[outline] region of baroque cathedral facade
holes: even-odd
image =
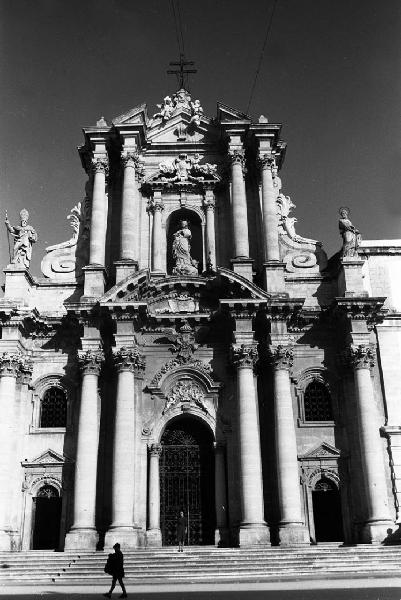
[[[401,489],[401,387],[397,384],[401,365],[401,241],[362,241],[345,208],[340,213],[341,250],[328,260],[320,242],[295,233],[294,202],[284,193],[280,175],[287,147],[280,137],[281,126],[261,116],[258,120],[220,103],[215,118],[204,116],[201,104],[183,88],[165,99],[152,118],[143,104],[108,122],[103,118],[84,130],[84,142],[78,151],[87,178],[84,199],[72,208],[69,218],[73,233],[68,241],[46,248],[41,277],[34,277],[28,269],[36,233],[22,210],[20,226],[6,225],[14,240],[14,256],[5,270],[4,296],[0,300],[1,331],[0,346],[0,550],[48,549],[93,550],[120,542],[123,549],[175,544],[177,512],[183,509],[188,521],[188,545],[301,545],[327,541],[351,543],[383,542],[397,535]]]

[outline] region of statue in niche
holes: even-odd
[[[34,228],[30,225],[28,225],[29,214],[27,210],[23,209],[20,213],[20,226],[12,226],[9,221],[6,213],[5,225],[10,233],[15,239],[14,240],[13,257],[11,261],[12,264],[22,264],[25,268],[29,268],[30,263],[32,256],[32,246],[37,240],[37,234]]]
[[[180,221],[180,228],[174,235],[172,250],[175,261],[175,266],[173,269],[173,275],[187,275],[198,276],[198,261],[192,258],[190,252],[191,249],[190,242],[192,235],[187,221]]]
[[[339,228],[343,241],[343,245],[341,251],[341,257],[344,258],[357,256],[357,250],[361,241],[361,234],[353,225],[349,218],[350,210],[346,207],[341,207],[339,211],[340,216],[339,223]]]

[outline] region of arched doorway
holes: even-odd
[[[33,500],[33,532],[32,549],[57,549],[59,545],[61,509],[61,498],[56,487],[49,485],[44,485],[39,490],[36,497]]]
[[[316,542],[338,542],[343,541],[343,529],[341,505],[340,494],[339,490],[333,481],[323,476],[315,485],[312,494],[313,511],[315,531],[315,538]]]
[[[188,524],[187,545],[214,544],[215,520],[214,464],[213,437],[209,428],[198,419],[185,415],[177,418],[166,427],[161,440],[162,450],[160,461],[160,522],[163,545],[173,545],[177,544],[176,535],[176,526],[178,513],[182,509],[187,517]]]
[[[204,268],[203,263],[203,252],[202,229],[201,221],[199,216],[196,212],[183,208],[172,213],[168,221],[167,236],[167,273],[171,274],[174,267],[174,261],[172,249],[173,239],[174,234],[180,229],[180,221],[187,221],[192,234],[191,245],[191,257],[199,262],[198,269],[199,273],[202,273]]]

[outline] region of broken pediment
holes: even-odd
[[[230,121],[228,122],[235,121],[251,121],[250,116],[240,111],[222,103],[217,103],[217,119],[219,122]]]
[[[327,442],[323,442],[317,446],[300,457],[300,460],[321,459],[338,459],[340,456],[340,451],[336,448]]]

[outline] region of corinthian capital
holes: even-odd
[[[271,170],[273,175],[273,170],[275,169],[277,174],[277,169],[274,156],[270,153],[260,153],[257,160],[259,166],[262,170],[267,169]]]
[[[91,163],[91,168],[93,173],[103,173],[107,176],[108,176],[109,170],[109,165],[108,158],[106,157],[95,157],[97,158],[92,158]]]
[[[238,148],[234,148],[229,150],[228,154],[228,158],[231,165],[236,164],[240,164],[243,170],[245,167],[245,154],[244,149]]]
[[[90,374],[99,375],[104,359],[104,353],[102,349],[98,348],[99,349],[92,349],[84,351],[78,351],[78,360],[81,371],[83,375]]]
[[[151,198],[148,202],[147,207],[147,211],[150,212],[154,213],[158,211],[161,212],[164,210],[164,204],[161,198],[157,199]]]
[[[375,362],[375,354],[374,350],[372,346],[367,344],[367,345],[350,346],[345,352],[345,357],[349,365],[354,369],[373,369]]]
[[[160,457],[162,453],[163,448],[161,444],[152,444],[149,450],[150,454],[153,456],[155,456]]]
[[[277,345],[270,347],[268,356],[271,363],[274,369],[279,370],[290,370],[293,364],[293,350],[292,346]]]
[[[127,371],[136,372],[143,370],[145,366],[145,361],[144,356],[141,355],[138,348],[135,346],[130,347],[123,347],[118,350],[114,352],[114,360],[116,367],[119,372],[123,371]]]
[[[15,377],[19,374],[20,370],[24,363],[24,359],[23,355],[19,352],[13,353],[5,352],[0,355],[0,377]]]
[[[240,368],[254,368],[258,359],[258,353],[256,344],[246,345],[242,344],[241,346],[232,346],[232,361],[235,367]]]
[[[138,168],[140,163],[139,162],[139,156],[138,152],[131,152],[123,151],[121,154],[121,160],[124,168],[128,168],[130,167],[134,168]]]

